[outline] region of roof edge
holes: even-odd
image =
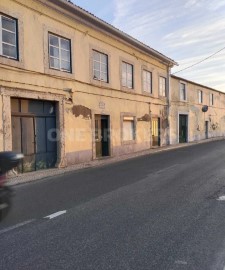
[[[83,23],[87,22],[88,26],[95,25],[100,31],[102,30],[108,32],[122,40],[123,40],[133,46],[138,48],[142,51],[155,57],[158,58],[163,61],[171,67],[178,64],[177,62],[152,48],[141,42],[110,24],[106,22],[85,10],[74,4],[70,1],[66,0],[46,0],[48,1],[44,1],[45,5],[48,2],[65,10],[71,13],[81,19]],[[43,3],[43,1],[44,0],[38,0],[38,1]]]
[[[171,78],[177,79],[182,81],[190,83],[200,87],[215,91],[220,93],[225,94],[225,92],[223,92],[214,88],[210,87],[207,86],[199,83],[197,83],[193,81],[186,79],[185,78],[176,76],[171,74],[171,76],[170,74]]]

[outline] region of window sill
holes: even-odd
[[[90,83],[96,86],[102,87],[106,87],[108,88],[112,85],[108,82],[107,82],[100,80],[92,78],[91,77]]]
[[[22,68],[24,67],[24,63],[22,59],[20,60],[21,59],[16,59],[1,55],[0,56],[0,64],[6,65],[14,67]]]
[[[132,140],[128,141],[122,141],[122,145],[127,145],[136,144],[136,140]]]
[[[51,68],[47,67],[49,68],[45,68],[45,74],[53,75],[54,76],[67,78],[71,78],[71,79],[75,77],[73,72],[69,72],[56,69]]]
[[[142,93],[144,96],[148,96],[153,97],[154,96],[153,93],[150,93],[142,90]]]
[[[178,100],[181,102],[187,103],[189,101],[185,100]]]
[[[130,88],[123,86],[121,86],[121,90],[128,93],[132,93],[133,92],[134,94],[135,90],[134,88]]]
[[[17,61],[19,61],[18,58],[14,58],[9,56],[4,55],[0,55],[0,57],[10,60]]]

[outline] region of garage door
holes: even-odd
[[[23,162],[18,170],[21,172],[27,172],[54,167],[57,159],[57,141],[56,122],[55,103],[50,101],[45,101],[25,99],[16,99],[12,98],[11,101],[12,123],[12,150],[18,152],[22,152],[25,157]]]

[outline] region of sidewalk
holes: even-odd
[[[175,149],[182,148],[198,144],[201,144],[213,141],[224,140],[225,140],[224,136],[217,138],[212,138],[194,142],[180,144],[158,147],[160,148],[153,148],[146,150],[138,152],[123,155],[115,157],[110,157],[91,161],[66,167],[67,168],[55,168],[51,169],[43,170],[17,175],[10,176],[9,179],[8,184],[11,185],[15,185],[42,179],[49,177],[60,175],[62,175],[68,172],[72,172],[78,170],[86,168],[101,166],[121,161],[141,156],[146,155],[152,154],[164,151],[167,151]]]

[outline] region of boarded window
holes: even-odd
[[[135,124],[134,117],[124,117],[123,120],[123,141],[130,141],[135,140]]]

